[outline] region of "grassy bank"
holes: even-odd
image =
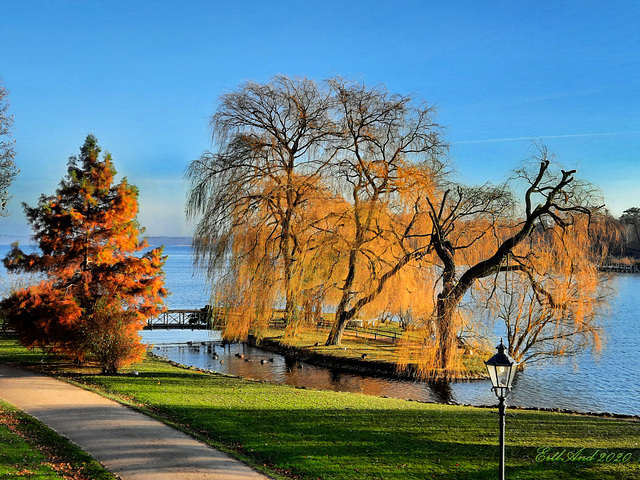
[[[23,478],[43,480],[115,480],[115,476],[103,469],[100,464],[87,454],[71,443],[38,421],[12,406],[4,402],[0,402],[0,478]]]
[[[416,374],[414,362],[418,353],[409,354],[409,349],[400,342],[391,341],[395,332],[400,338],[407,333],[399,329],[394,330],[389,327],[385,329],[371,329],[347,330],[340,346],[329,346],[325,345],[329,329],[300,330],[296,335],[284,336],[284,329],[270,328],[258,346],[268,349],[273,349],[273,343],[283,348],[274,348],[279,353],[283,353],[283,349],[295,350],[297,358],[310,363],[324,366],[349,365],[363,368],[347,368],[347,370],[379,372],[385,376],[391,374],[401,377],[414,378]],[[488,378],[484,360],[495,353],[491,351],[470,351],[460,355],[465,371],[457,376],[467,379]],[[397,360],[407,356],[408,368],[398,368]],[[381,332],[384,336],[375,337],[376,332]]]
[[[497,457],[498,417],[494,409],[427,404],[345,393],[314,391],[273,385],[175,367],[161,360],[150,358],[129,369],[127,374],[110,377],[98,375],[95,371],[69,366],[35,352],[27,352],[8,339],[0,341],[0,361],[21,361],[67,377],[169,421],[279,478],[291,477],[305,480],[402,479],[493,479],[497,477]],[[510,409],[507,421],[507,477],[511,479],[640,479],[640,421]]]

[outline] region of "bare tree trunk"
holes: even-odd
[[[440,370],[445,377],[449,376],[455,355],[456,343],[456,326],[453,318],[453,314],[459,302],[453,297],[440,294],[437,300],[437,341],[436,368]]]
[[[349,253],[349,268],[342,292],[342,296],[335,315],[335,319],[330,333],[325,345],[329,346],[336,345],[340,345],[343,333],[348,321],[354,316],[356,312],[353,308],[348,311],[346,309],[349,304],[350,291],[352,289],[355,277],[357,254],[357,250],[354,246]],[[358,237],[356,242],[360,242],[360,234]]]
[[[284,273],[283,271],[284,281],[285,299],[286,299],[284,320],[285,322],[285,326],[289,325],[294,320],[295,304],[294,293],[291,285],[292,273],[292,261],[291,256],[288,252],[284,254]]]
[[[358,312],[365,306],[376,298],[383,289],[387,281],[395,275],[410,261],[416,256],[416,251],[405,255],[389,270],[377,280],[377,285],[366,295],[358,299],[349,310],[345,310],[350,301],[350,292],[354,275],[348,275],[347,279],[349,288],[344,288],[342,298],[337,310],[334,323],[328,339],[325,345],[339,345],[344,331],[349,321],[353,319]],[[355,272],[355,262],[353,269]]]
[[[283,260],[283,277],[285,296],[286,301],[284,318],[285,326],[289,325],[294,318],[295,304],[294,294],[291,283],[292,283],[293,256],[291,249],[291,208],[287,208],[282,224],[281,253]],[[287,195],[287,203],[291,205],[290,193],[288,190]]]
[[[339,306],[338,310],[336,311],[335,318],[333,325],[328,338],[325,345],[330,346],[334,346],[341,345],[341,342],[344,331],[348,322],[354,315],[353,311],[345,311],[342,306]]]
[[[550,182],[545,176],[549,167],[549,160],[544,156],[536,173],[525,177],[530,180],[530,185],[525,194],[525,217],[519,230],[514,234],[500,243],[490,257],[471,266],[456,280],[456,265],[454,259],[455,248],[447,237],[448,233],[452,231],[456,220],[468,214],[459,209],[463,202],[462,190],[458,190],[458,200],[453,204],[453,211],[445,213],[445,207],[450,190],[445,192],[438,208],[427,198],[431,210],[430,215],[433,222],[433,231],[431,237],[431,244],[443,264],[443,286],[437,302],[437,319],[438,323],[437,344],[438,351],[436,368],[441,368],[444,375],[449,375],[454,357],[456,332],[453,315],[464,295],[478,279],[500,272],[521,271],[525,268],[521,265],[511,265],[503,263],[511,254],[515,247],[532,234],[536,222],[545,217],[549,218],[562,228],[574,222],[572,216],[564,220],[559,216],[559,212],[569,212],[573,215],[590,215],[590,209],[582,205],[564,206],[558,203],[560,198],[565,204],[569,195],[565,189],[572,181],[575,170],[567,171],[561,170],[561,175]],[[532,197],[535,193],[543,195],[545,202],[534,207]]]

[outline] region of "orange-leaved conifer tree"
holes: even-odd
[[[140,251],[148,246],[138,238],[142,231],[137,221],[138,190],[124,179],[119,183],[114,183],[115,170],[109,153],[101,157],[96,137],[88,135],[78,157],[70,156],[67,173],[53,196],[42,195],[35,207],[23,206],[41,253],[25,254],[16,243],[3,262],[10,271],[43,273],[45,278],[39,284],[18,290],[0,304],[8,324],[17,331],[23,344],[69,355],[77,361],[93,358],[98,360],[104,373],[115,373],[120,366],[139,358],[144,350],[137,335],[145,319],[157,314],[164,308],[162,300],[165,295],[162,248],[157,248],[140,255]]]

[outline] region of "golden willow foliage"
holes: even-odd
[[[516,172],[515,178],[526,189],[520,206],[509,185],[464,186],[451,181],[445,158],[447,149],[431,108],[408,97],[337,78],[322,83],[278,76],[268,84],[246,83],[236,92],[223,96],[211,122],[216,150],[191,163],[187,175],[191,182],[187,213],[198,220],[193,242],[198,265],[208,270],[217,311],[227,318],[224,338],[243,339],[251,332],[261,336],[272,318],[283,317],[288,335],[294,335],[300,327],[333,318],[326,345],[338,345],[348,323],[356,317],[373,320],[398,318],[419,342],[407,343],[398,363],[416,363],[420,375],[449,377],[462,371],[463,336],[477,335],[476,317],[461,309],[463,298],[473,293],[488,302],[505,317],[558,319],[563,312],[572,320],[577,337],[598,343],[597,329],[591,327],[601,302],[595,269],[599,256],[584,253],[607,250],[586,233],[597,231],[588,222],[598,210],[593,189],[574,178],[574,171],[556,170],[543,148],[532,163]],[[519,326],[512,336],[515,356],[538,337],[520,342]],[[570,348],[557,341],[553,353],[569,353]],[[567,337],[556,321],[555,337]],[[514,299],[508,314],[503,299]]]
[[[248,331],[253,315],[264,310],[263,303],[270,304],[272,309],[284,309],[284,320],[294,333],[297,324],[318,316],[323,302],[341,310],[337,342],[347,321],[378,295],[387,281],[424,249],[424,242],[411,238],[419,215],[416,198],[410,206],[405,200],[421,176],[403,173],[425,169],[411,159],[421,154],[420,162],[439,166],[435,153],[443,149],[430,107],[413,105],[409,97],[393,96],[384,91],[336,79],[321,85],[309,80],[277,77],[269,84],[246,83],[239,91],[223,96],[211,123],[219,151],[205,154],[190,165],[187,175],[191,182],[187,213],[200,217],[193,240],[198,264],[208,269],[214,288],[214,299],[220,310],[228,309],[230,322],[225,335],[242,338]],[[248,290],[254,285],[264,291],[257,302]],[[434,169],[420,179],[433,183]]]
[[[430,239],[435,262],[442,270],[437,286],[435,343],[438,348],[434,375],[449,377],[460,351],[460,329],[456,316],[466,295],[473,293],[480,283],[499,278],[499,274],[524,277],[537,292],[540,282],[535,276],[553,277],[562,273],[554,268],[566,261],[575,263],[579,248],[555,249],[556,263],[550,262],[541,267],[537,263],[539,258],[549,247],[547,236],[561,232],[567,237],[576,236],[579,230],[573,227],[587,221],[599,210],[597,191],[590,185],[575,178],[575,171],[558,168],[549,158],[545,149],[541,147],[537,157],[517,171],[514,177],[525,189],[522,206],[518,206],[507,186],[468,187],[453,185],[444,188],[428,201],[433,227]],[[580,248],[590,248],[597,243],[592,239],[590,244],[577,242]],[[548,298],[553,302],[554,298],[549,294]]]
[[[415,315],[423,315],[426,310],[422,289],[425,269],[419,266],[425,262],[427,243],[424,238],[412,237],[412,233],[420,228],[428,217],[415,215],[413,211],[387,199],[373,205],[361,206],[349,205],[340,215],[340,228],[329,233],[328,240],[331,244],[333,258],[335,265],[333,272],[332,292],[337,301],[337,309],[335,325],[339,326],[341,311],[345,322],[359,316],[365,318],[377,318],[384,315],[393,316],[411,312]]]
[[[499,274],[490,284],[485,286],[485,302],[493,313],[504,325],[510,353],[522,366],[557,356],[571,356],[592,347],[597,352],[602,346],[602,330],[598,320],[607,304],[608,294],[607,277],[602,275],[596,267],[606,258],[607,251],[596,244],[599,234],[605,233],[606,224],[583,217],[563,228],[556,225],[551,229],[541,231],[532,237],[529,248],[537,254],[531,258],[531,270],[517,274]]]
[[[520,367],[551,358],[572,356],[591,348],[597,352],[602,348],[603,332],[599,320],[607,307],[610,296],[609,278],[598,271],[599,266],[608,253],[599,240],[608,233],[608,224],[596,215],[576,218],[572,224],[537,228],[528,239],[513,250],[511,258],[506,260],[505,267],[494,270],[494,274],[477,280],[471,291],[468,308],[458,308],[453,311],[452,329],[456,332],[455,342],[451,346],[453,353],[447,375],[443,375],[439,357],[442,346],[437,340],[439,325],[435,314],[436,302],[430,304],[433,310],[425,316],[414,317],[407,328],[412,334],[400,345],[398,363],[399,368],[411,368],[418,377],[427,378],[464,375],[461,354],[488,346],[483,341],[485,332],[477,332],[477,328],[491,330],[495,328],[494,319],[504,325],[497,328],[504,331],[510,355],[521,363]],[[514,225],[494,226],[492,236],[476,241],[476,252],[464,258],[485,258],[499,244],[512,237],[517,229]],[[421,293],[434,300],[438,293],[438,277],[434,274],[425,279]],[[468,241],[470,229],[459,236]],[[402,286],[393,286],[401,292]],[[528,268],[521,268],[524,262]]]
[[[283,307],[288,304],[285,291],[289,290],[289,300],[295,306],[290,313],[287,321],[288,333],[295,333],[301,324],[310,323],[322,315],[321,305],[330,298],[327,285],[319,284],[318,279],[330,278],[334,259],[318,245],[322,239],[316,229],[309,229],[308,222],[314,223],[317,228],[325,228],[333,222],[331,214],[334,210],[337,199],[331,197],[327,191],[318,188],[315,194],[309,196],[289,225],[289,230],[294,240],[294,261],[288,281],[284,278],[283,258],[280,254],[281,229],[277,222],[268,223],[269,214],[262,211],[264,206],[254,209],[251,215],[242,215],[245,221],[244,228],[235,231],[232,246],[232,254],[228,256],[227,270],[220,269],[213,285],[213,299],[218,311],[226,320],[222,336],[227,339],[245,339],[250,331],[259,337],[266,329],[276,310],[284,317]]]
[[[238,251],[236,244],[244,243],[245,230],[255,227],[265,229],[264,241],[255,243],[257,248],[267,249],[256,254],[266,259],[266,268],[250,269],[250,274],[263,272],[267,275],[269,262],[281,271],[273,272],[281,280],[280,293],[285,305],[285,322],[291,322],[297,308],[294,280],[303,249],[298,228],[302,210],[322,186],[321,179],[328,165],[326,146],[332,130],[330,116],[331,100],[327,92],[313,81],[278,76],[269,84],[245,83],[240,90],[222,96],[218,110],[211,118],[213,138],[219,150],[205,154],[190,164],[187,174],[191,184],[187,205],[187,215],[200,218],[193,238],[197,264],[206,268],[214,282],[221,269],[227,269],[228,258]]]
[[[433,120],[434,110],[425,104],[416,105],[410,97],[390,94],[382,88],[368,88],[363,85],[338,79],[330,83],[336,96],[339,133],[335,167],[337,191],[350,206],[341,216],[345,229],[331,233],[344,253],[344,272],[335,286],[341,290],[333,324],[326,345],[339,345],[345,328],[352,319],[379,296],[389,280],[408,265],[424,256],[428,243],[419,228],[423,222],[422,196],[432,189],[444,168],[439,156],[447,149],[440,136],[440,128]]]
[[[24,254],[16,243],[3,262],[10,271],[43,273],[46,279],[39,284],[20,289],[1,302],[1,308],[10,325],[18,331],[23,345],[61,352],[80,360],[88,356],[98,357],[106,372],[113,373],[124,363],[136,360],[144,351],[137,334],[146,319],[157,314],[164,308],[161,300],[165,297],[162,247],[137,255],[148,245],[138,239],[141,231],[137,221],[137,189],[124,180],[114,185],[115,170],[110,155],[99,158],[100,149],[94,136],[88,135],[78,158],[70,157],[68,172],[54,196],[41,195],[37,207],[23,206],[41,253]]]
[[[440,366],[440,352],[442,347],[437,340],[438,326],[434,312],[434,306],[429,316],[421,317],[411,326],[407,329],[408,335],[401,339],[397,351],[397,365],[398,371],[409,371],[418,379],[463,378],[467,370],[463,363],[463,352],[455,339],[449,347],[455,351],[445,375]],[[473,321],[468,312],[457,308],[452,315],[453,320],[452,327],[457,334],[461,334],[469,325]],[[434,288],[432,284],[429,288]]]

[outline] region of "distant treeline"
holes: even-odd
[[[616,235],[612,235],[608,243],[609,254],[613,257],[618,258],[623,258],[640,259],[640,208],[636,207],[632,207],[624,211],[622,215],[618,218],[611,216],[607,219],[611,227],[611,231],[616,233]]]

